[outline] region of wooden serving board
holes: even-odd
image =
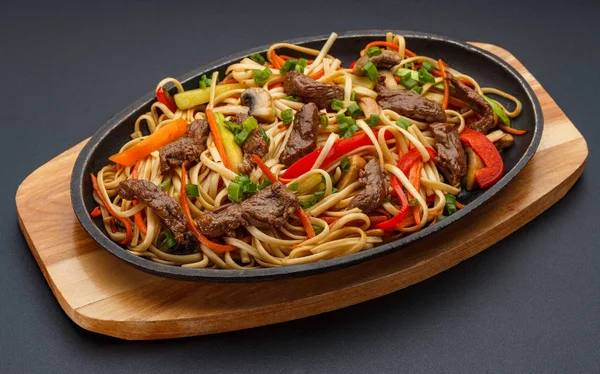
[[[20,225],[33,254],[59,303],[70,318],[84,329],[124,339],[160,339],[216,333],[248,328],[292,320],[342,308],[387,294],[424,280],[449,268],[489,247],[530,221],[564,196],[582,173],[588,152],[586,141],[544,89],[516,58],[502,48],[487,44],[473,43],[504,59],[521,73],[534,90],[542,106],[545,124],[540,146],[530,162],[510,185],[477,210],[477,219],[461,219],[453,225],[453,230],[472,233],[468,237],[434,234],[392,254],[344,269],[303,278],[261,283],[199,283],[160,278],[135,269],[122,262],[99,246],[81,227],[72,210],[69,189],[71,170],[79,152],[87,140],[70,149],[47,163],[28,176],[18,189],[16,202]]]

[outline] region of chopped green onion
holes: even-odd
[[[255,118],[254,117],[250,117],[242,123],[243,128],[240,132],[236,134],[234,138],[234,142],[240,146],[242,146],[254,130],[258,128],[258,124]]]
[[[344,107],[344,101],[339,100],[334,98],[331,104],[331,108],[336,111],[339,111],[343,109]]]
[[[426,70],[430,72],[431,71],[435,69],[436,69],[436,67],[428,61],[424,61],[422,64],[422,67],[426,69]]]
[[[404,69],[407,69],[412,70],[414,66],[414,63],[410,62],[412,63],[408,63],[403,66]]]
[[[337,191],[339,190],[335,187],[333,187],[332,190],[332,194],[339,192]]]
[[[234,183],[240,186],[242,193],[247,194],[252,194],[257,192],[257,187],[256,185],[248,176],[244,175],[239,175],[234,179],[233,183]]]
[[[430,74],[428,70],[422,67],[418,70],[418,77],[420,82],[423,83],[434,83],[435,81],[435,79],[432,74]]]
[[[456,202],[456,196],[449,194],[445,194],[446,200],[446,209],[448,213],[448,215],[452,215],[453,214],[457,211]]]
[[[493,100],[488,97],[484,95],[483,94],[484,99],[490,104],[493,110],[504,124],[510,127],[511,123],[510,119],[500,105]]]
[[[316,235],[320,234],[324,229],[322,226],[317,226],[319,225],[312,224],[313,229]]]
[[[357,103],[352,103],[347,109],[347,113],[350,114],[351,117],[358,117],[362,115],[363,115],[363,113],[361,109]]]
[[[380,116],[376,114],[372,114],[367,122],[367,123],[370,127],[374,127],[379,125],[380,121]]]
[[[329,125],[329,121],[327,115],[323,114],[321,115],[320,116],[320,125],[323,127],[327,127]]]
[[[369,48],[366,52],[366,54],[370,57],[376,56],[381,54],[382,53],[382,49],[376,46]]]
[[[251,194],[256,193],[258,189],[256,184],[252,182],[242,185],[242,190],[244,194]]]
[[[157,247],[164,250],[165,249],[169,249],[177,245],[177,243],[172,233],[169,229],[165,229],[159,233],[159,235],[157,239]]]
[[[242,131],[242,127],[238,124],[234,122],[225,120],[226,121],[223,121],[227,128],[234,134],[236,134]]]
[[[162,181],[159,185],[159,186],[162,190],[166,192],[170,187],[171,183],[171,179],[172,178],[168,177]]]
[[[364,65],[361,69],[368,77],[372,82],[376,81],[379,74],[377,69],[375,65],[370,61]]]
[[[263,128],[261,127],[259,127],[259,130],[262,136],[264,141],[268,144],[270,143],[270,139]]]
[[[297,62],[297,60],[293,59],[288,59],[280,69],[280,73],[282,74],[291,70],[294,70],[296,66]]]
[[[341,159],[340,164],[340,166],[343,172],[347,172],[349,170],[350,166],[350,162],[348,157],[346,156],[345,156]]]
[[[303,58],[299,58],[297,63],[295,67],[295,70],[299,72],[303,73],[307,65],[307,60]]]
[[[258,123],[256,119],[252,116],[242,122],[243,127],[246,129],[253,130],[257,128],[258,128]]]
[[[200,196],[198,186],[197,184],[187,184],[186,187],[186,195],[189,197],[198,197]]]
[[[288,96],[283,97],[282,99],[290,101],[298,102],[301,100],[297,97],[296,97],[288,95]]]
[[[396,121],[396,123],[397,125],[407,131],[411,124],[411,122],[401,117]]]
[[[298,183],[299,182],[296,181],[292,182],[292,183],[288,185],[288,189],[291,191],[297,191],[298,187]]]
[[[341,136],[345,138],[349,138],[354,135],[355,132],[359,130],[359,128],[356,124],[356,121],[352,117],[346,116],[343,114],[336,115],[336,120],[341,131]]]
[[[437,215],[436,217],[436,221],[439,222],[447,218],[446,216],[442,215]]]
[[[199,84],[199,87],[202,88],[206,88],[210,86],[211,84],[211,79],[209,78],[207,78],[206,74],[203,74],[201,77]]]
[[[312,206],[309,201],[299,201],[299,205],[304,209],[307,209],[311,207]]]
[[[300,206],[304,209],[310,208],[314,205],[324,196],[325,192],[323,189],[322,191],[318,191],[314,193],[310,200],[308,201],[299,202]]]
[[[230,201],[235,202],[241,202],[243,198],[243,190],[241,185],[233,182],[228,185],[228,197]]]
[[[416,80],[412,79],[411,74],[409,73],[407,73],[401,76],[401,83],[405,88],[409,89],[417,85],[418,83]]]
[[[261,65],[264,65],[265,61],[265,60],[261,55],[257,53],[258,54],[254,54],[250,55],[250,59],[255,62]]]
[[[423,90],[423,87],[421,86],[416,86],[411,90],[418,94],[422,94]]]
[[[418,206],[419,204],[417,199],[415,198],[408,200],[408,205],[411,206]]]
[[[356,99],[356,93],[353,89],[351,92],[350,99],[351,101],[355,101]]]
[[[281,116],[283,123],[287,125],[288,124],[292,123],[293,119],[293,113],[292,109],[286,109],[282,111],[281,112]]]
[[[258,190],[261,190],[267,187],[273,183],[267,178],[264,178],[264,179],[259,186],[258,184]]]
[[[263,86],[268,79],[271,75],[271,71],[270,68],[266,68],[263,70],[257,69],[253,69],[254,77],[254,82],[259,86]]]

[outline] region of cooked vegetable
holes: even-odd
[[[410,172],[410,170],[417,162],[422,160],[422,156],[420,152],[417,148],[412,148],[405,154],[399,159],[397,166],[404,174],[408,176]],[[431,148],[426,147],[427,152],[428,152],[431,159],[437,158],[437,152]]]
[[[344,107],[344,102],[340,100],[336,99],[333,99],[331,104],[331,108],[335,111],[339,111],[343,109]]]
[[[456,196],[449,194],[445,194],[446,202],[446,210],[449,216],[453,214],[457,211],[456,200]]]
[[[163,87],[159,87],[156,92],[156,96],[157,100],[167,106],[170,111],[174,113],[177,109],[177,107],[174,100],[168,91],[163,89]]]
[[[203,104],[208,103],[210,99],[210,87],[205,88],[201,88],[189,90],[175,94],[173,97],[177,107],[182,110],[188,109]],[[247,88],[244,84],[238,83],[230,84],[217,85],[215,88],[215,95],[217,96],[231,90]]]
[[[186,187],[186,192],[187,196],[192,197],[196,197],[196,198],[200,196],[199,190],[197,184],[187,184]]]
[[[348,160],[348,164],[343,166],[341,165],[343,170],[347,170],[343,174],[340,180],[337,182],[336,187],[339,191],[343,189],[352,183],[358,180],[359,171],[366,165],[366,161],[361,156],[357,155],[352,155]]]
[[[227,155],[223,141],[222,136],[221,127],[215,116],[213,110],[206,110],[207,121],[209,122],[210,128],[214,143],[223,162],[223,164],[227,169],[232,170],[232,166]],[[225,131],[225,127],[223,124],[223,128]],[[228,143],[233,143],[228,140]],[[228,136],[227,133],[223,132]]]
[[[158,150],[165,145],[176,139],[184,134],[188,131],[188,124],[183,118],[178,118],[157,130],[133,146],[119,153],[109,157],[110,160],[121,165],[128,166],[132,166],[139,160],[144,158],[154,151]]]
[[[357,103],[353,103],[347,108],[347,112],[351,117],[355,118],[363,115],[363,113],[361,109]]]
[[[242,131],[235,135],[230,131],[224,121],[224,117],[221,113],[217,113],[216,117],[217,121],[218,129],[225,154],[229,165],[228,167],[224,160],[224,165],[229,169],[237,173],[239,172],[239,166],[243,159],[243,153],[240,145],[237,140],[239,135],[248,132],[245,128]],[[218,145],[216,149],[219,149]]]
[[[449,83],[445,73],[445,69],[443,61],[439,58],[438,63],[438,64],[441,74],[443,78],[444,88],[444,97],[442,103],[442,107],[447,110],[450,93]]]
[[[396,229],[398,225],[405,219],[408,213],[408,203],[407,198],[396,176],[394,174],[391,179],[391,185],[401,202],[402,206],[398,214],[392,218],[386,221],[377,224],[374,228],[377,229],[381,229],[385,231],[392,231]]]
[[[250,54],[250,59],[255,62],[261,65],[264,65],[265,63],[265,59],[261,56],[263,55],[257,54],[252,54],[251,56]]]
[[[169,249],[174,247],[178,244],[177,243],[172,233],[169,229],[164,229],[164,230],[160,232],[157,241],[157,247],[163,250]]]
[[[252,132],[258,128],[258,123],[254,117],[250,117],[243,122],[242,123],[242,131],[235,135],[234,141],[237,145],[242,146],[248,138],[252,133]],[[241,148],[240,151],[241,153]]]
[[[267,91],[261,88],[249,88],[242,92],[240,98],[240,102],[244,105],[249,107],[248,115],[255,117],[265,122],[270,123],[275,120],[275,109],[274,104],[270,95]]]
[[[345,156],[341,159],[340,164],[340,168],[341,168],[343,172],[347,172],[349,170],[350,166],[350,161],[348,157],[349,156]]]
[[[286,109],[282,111],[281,112],[281,116],[283,123],[287,125],[288,124],[292,123],[293,119],[293,113],[292,109]]]
[[[201,77],[199,84],[199,88],[205,88],[210,87],[211,83],[212,80],[209,78],[207,78],[206,74],[203,74]]]
[[[379,73],[376,67],[373,63],[369,61],[361,68],[361,72],[362,70],[372,82],[376,81],[379,74]]]
[[[460,135],[460,140],[472,148],[482,160],[485,165],[485,168],[480,170],[475,173],[475,180],[481,188],[486,188],[496,183],[502,176],[504,172],[504,165],[501,157],[493,143],[484,135],[477,131],[466,128]]]
[[[484,95],[483,94],[483,98],[491,105],[492,109],[494,112],[503,123],[510,127],[511,126],[511,122],[509,117],[508,116],[502,108],[496,101]]]
[[[468,146],[465,150],[468,157],[468,162],[466,178],[466,182],[465,186],[466,190],[470,191],[476,188],[475,176],[476,172],[484,168],[485,166],[483,162],[479,156]]]

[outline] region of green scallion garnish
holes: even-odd
[[[254,82],[259,86],[263,86],[268,79],[271,75],[271,71],[270,68],[266,68],[263,70],[257,69],[253,69],[254,77]]]
[[[295,69],[297,62],[297,60],[293,59],[288,59],[280,69],[280,73],[282,74]]]
[[[329,121],[327,115],[323,114],[321,115],[320,116],[320,125],[323,127],[327,127],[329,125]]]
[[[370,48],[366,51],[366,54],[370,57],[376,56],[381,54],[382,53],[382,49],[379,47],[375,46]]]
[[[418,70],[418,77],[420,82],[423,83],[434,83],[435,81],[435,79],[433,75],[429,73],[430,72],[426,69],[422,67]]]
[[[361,69],[368,77],[372,82],[376,81],[379,74],[377,69],[375,65],[370,61],[364,65]]]
[[[331,108],[336,111],[339,111],[343,109],[344,107],[344,101],[339,100],[334,98],[331,104]]]
[[[261,65],[264,65],[265,61],[265,59],[261,56],[263,55],[257,54],[252,54],[251,56],[250,54],[250,59],[255,62]]]
[[[350,162],[348,157],[346,156],[345,156],[341,159],[340,164],[340,166],[343,172],[347,172],[349,170],[350,166]]]
[[[281,112],[281,116],[283,123],[287,125],[288,124],[292,123],[293,119],[293,113],[292,109],[286,109],[282,111]]]
[[[186,187],[186,195],[189,197],[198,197],[200,196],[198,186],[197,184],[187,184]]]
[[[409,73],[407,73],[401,76],[401,83],[405,88],[409,89],[417,85],[418,83],[416,80],[412,79],[411,74]]]
[[[298,183],[299,182],[295,181],[293,182],[288,185],[288,189],[291,191],[297,191],[298,187]]]
[[[430,72],[431,71],[436,69],[436,67],[428,61],[424,61],[422,64],[422,67],[426,69],[426,70]]]
[[[168,177],[162,181],[159,185],[160,188],[165,192],[169,190],[171,183],[171,179],[172,178]]]
[[[371,114],[370,118],[368,119],[367,123],[370,127],[374,127],[379,125],[380,121],[380,116],[376,114]]]
[[[360,116],[364,114],[363,113],[361,109],[357,103],[352,103],[347,109],[347,113],[351,115],[350,116],[355,118]]]
[[[243,190],[241,185],[233,182],[228,185],[228,197],[230,201],[235,202],[241,202],[243,198]]]
[[[401,117],[396,121],[396,123],[397,125],[407,131],[411,124],[411,122]]]

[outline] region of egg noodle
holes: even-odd
[[[287,168],[279,160],[294,125],[282,123],[282,112],[290,108],[294,114],[305,104],[288,96],[281,85],[283,77],[278,67],[291,57],[277,54],[278,49],[315,59],[308,62],[303,73],[320,82],[336,84],[344,89],[343,106],[338,110],[322,110],[318,113],[328,118],[318,129],[317,148],[323,148],[312,168],[296,178],[283,179],[288,186],[293,187],[315,232],[311,238],[297,214],[292,214],[282,226],[265,229],[246,227],[247,238],[226,237],[210,239],[233,248],[225,251],[212,249],[203,243],[191,254],[176,254],[163,247],[165,225],[147,204],[122,199],[115,190],[122,181],[133,178],[143,179],[162,187],[167,195],[180,202],[182,188],[182,167],[177,167],[165,176],[160,171],[159,150],[155,150],[132,166],[112,164],[103,167],[96,173],[97,189],[93,196],[100,208],[102,222],[107,233],[113,241],[121,243],[129,253],[163,264],[193,268],[243,269],[304,264],[345,256],[372,248],[380,244],[420,230],[436,221],[447,205],[447,196],[459,194],[460,189],[447,183],[426,148],[435,148],[436,142],[428,124],[401,115],[389,109],[380,111],[378,124],[369,123],[369,118],[356,118],[356,126],[368,136],[370,143],[352,150],[347,156],[359,155],[365,160],[375,158],[388,177],[395,176],[410,199],[409,214],[391,233],[375,227],[377,223],[392,218],[403,209],[400,200],[388,197],[375,211],[363,212],[358,208],[348,209],[349,203],[364,187],[357,179],[337,190],[340,180],[346,173],[342,164],[349,159],[339,159],[322,169],[323,162],[335,144],[344,138],[335,116],[344,113],[355,101],[365,97],[377,98],[372,85],[364,84],[366,77],[357,78],[349,68],[342,67],[342,61],[328,53],[338,36],[333,32],[320,50],[284,43],[273,44],[267,52],[264,65],[248,57],[227,67],[223,78],[215,71],[210,77],[208,102],[188,109],[173,111],[160,100],[152,104],[150,111],[137,118],[129,141],[122,146],[121,151],[129,149],[151,134],[180,117],[189,123],[200,118],[206,118],[206,109],[223,114],[226,120],[239,111],[241,93],[247,88],[257,86],[254,76],[256,69],[269,68],[271,73],[261,87],[270,94],[275,108],[276,118],[272,123],[260,124],[268,138],[268,153],[261,159],[275,176],[281,177]],[[227,186],[239,175],[225,166],[215,143],[213,135],[209,135],[206,149],[197,163],[185,169],[185,183],[197,185],[198,197],[187,197],[187,204],[193,218],[230,203]],[[399,54],[402,62],[390,70],[413,67],[426,62],[439,69],[438,60],[407,52],[405,38],[388,32],[384,47]],[[496,101],[509,118],[519,116],[521,104],[514,96],[492,88],[482,88],[474,78],[446,66],[447,71],[466,83],[481,95],[488,93],[498,95],[514,103],[515,109],[510,111]],[[410,178],[397,165],[400,158],[414,147],[422,156],[417,178]],[[434,87],[445,80],[437,75],[435,81],[424,84],[420,93],[430,100],[441,102],[444,93]],[[459,124],[459,134],[474,112],[446,109],[447,122]],[[185,92],[182,84],[172,77],[158,82],[157,89],[167,86],[174,92]],[[257,166],[248,176],[257,186],[267,178]],[[486,135],[494,142],[505,134],[500,129]],[[218,88],[225,84],[238,84],[225,92]],[[396,122],[403,119],[409,126],[399,126]],[[124,223],[131,225],[131,232],[127,231]]]

